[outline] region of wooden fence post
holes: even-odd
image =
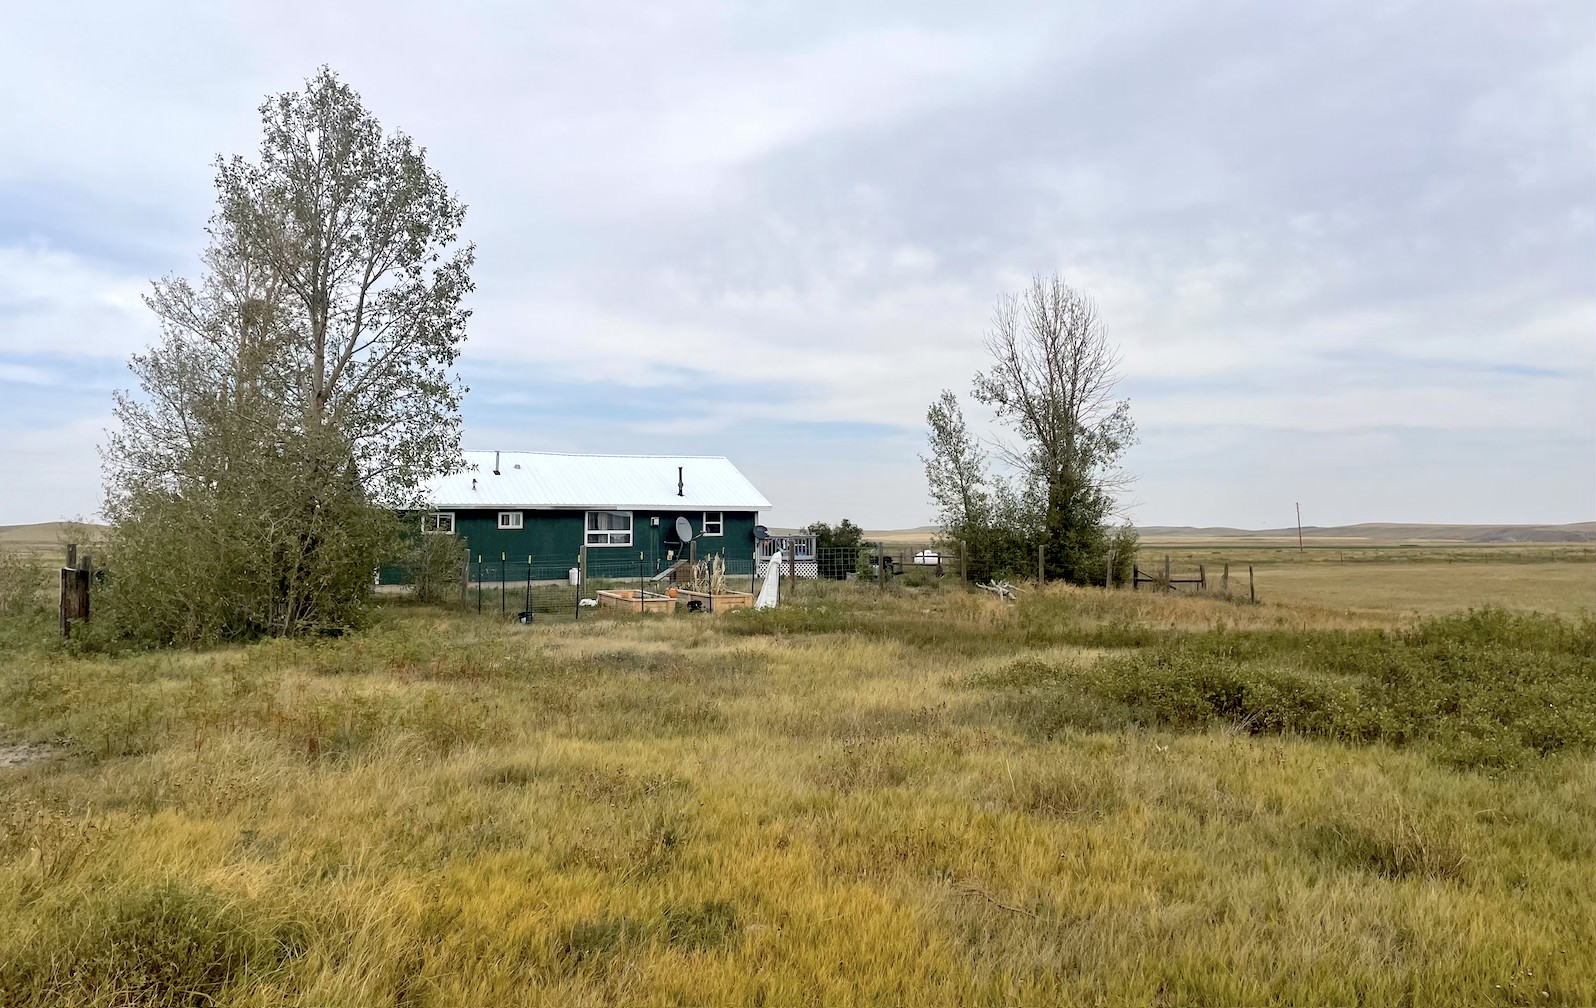
[[[959,550],[959,568],[961,585],[967,584],[968,580],[967,567],[967,550],[965,541],[961,540],[958,542]]]
[[[1207,589],[1205,565],[1199,563],[1199,585],[1202,592],[1206,593]]]
[[[1045,584],[1045,545],[1038,545],[1038,583],[1039,587]]]
[[[90,588],[92,577],[92,558],[86,554],[78,561],[76,545],[68,547],[68,558],[73,561],[72,565],[61,568],[61,592],[59,610],[59,624],[63,637],[69,637],[73,622],[87,622],[90,618]]]
[[[1252,603],[1256,604],[1256,599],[1254,578],[1253,565],[1248,565],[1249,579],[1249,598]]]
[[[1229,583],[1229,564],[1228,562],[1223,565],[1221,584],[1221,593],[1228,599],[1230,594]]]

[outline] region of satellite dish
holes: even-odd
[[[687,517],[683,516],[677,518],[675,524],[675,530],[677,538],[682,542],[686,543],[692,540],[693,536],[691,523]]]
[[[768,530],[764,525],[757,525],[752,529],[753,538],[757,541],[762,541],[770,538]]]

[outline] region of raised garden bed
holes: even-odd
[[[676,598],[685,605],[694,601],[701,603],[702,611],[719,612],[753,607],[756,598],[752,593],[742,592],[725,592],[714,594],[682,589],[678,589]]]
[[[618,608],[638,612],[654,612],[669,613],[674,611],[676,600],[666,595],[634,589],[620,589],[597,591],[597,599],[601,607]]]

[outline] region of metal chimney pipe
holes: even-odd
[[[684,496],[684,476],[683,478],[684,467],[678,466],[678,497]]]
[[[500,475],[500,451],[495,451],[495,463],[493,469],[493,475]]]

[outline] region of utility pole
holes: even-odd
[[[1299,554],[1303,553],[1303,538],[1300,506],[1300,502],[1296,503],[1297,526],[1299,545]]]

